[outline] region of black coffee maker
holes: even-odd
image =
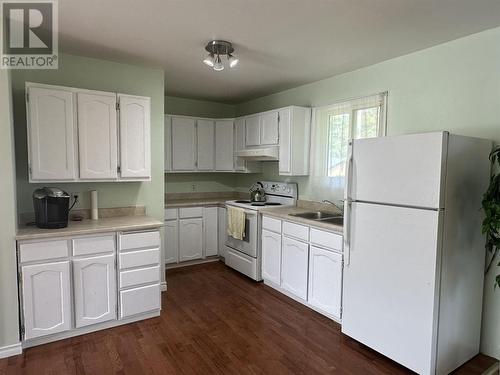
[[[33,194],[33,200],[36,226],[40,228],[52,229],[59,228],[65,228],[68,224],[68,220],[70,197],[68,193],[58,188],[50,187],[45,187],[40,189],[36,189]]]

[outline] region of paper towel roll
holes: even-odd
[[[90,191],[91,209],[91,219],[94,220],[98,220],[98,194],[97,190],[92,190]]]

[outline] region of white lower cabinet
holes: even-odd
[[[205,207],[203,210],[203,218],[205,253],[205,257],[214,256],[218,255],[218,214],[217,207]]]
[[[116,287],[115,254],[100,256],[90,258],[76,259],[73,262],[74,293],[75,309],[75,324],[77,328],[97,323],[116,319]]]
[[[287,237],[282,237],[282,261],[281,284],[282,288],[287,291],[304,300],[307,300],[308,265],[309,255],[309,245],[306,243],[294,240]]]
[[[340,318],[341,312],[342,278],[342,255],[329,250],[322,249],[311,245],[309,259],[309,274],[308,301],[311,305],[321,310],[330,315]]]
[[[178,220],[169,220],[165,222],[164,230],[165,234],[165,264],[177,263],[179,258],[178,237]]]
[[[203,218],[193,218],[191,219],[179,219],[179,262],[203,258]]]
[[[120,317],[136,316],[139,321],[141,313],[148,313],[147,317],[151,317],[153,313],[159,313],[160,307],[160,238],[158,230],[129,233],[118,233],[118,242],[116,232],[87,236],[55,238],[38,241],[18,241],[18,253],[22,303],[21,320],[24,331],[23,340],[29,340],[30,346],[45,341],[54,341],[61,338],[79,334],[78,328],[107,322],[106,328],[118,318],[117,309],[118,302],[122,307]],[[118,276],[116,266],[117,254],[116,243],[118,243],[120,270]],[[43,338],[51,334],[51,338]]]
[[[226,244],[225,246],[227,235],[226,229],[227,215],[227,209],[224,207],[218,207],[218,243],[219,255],[225,259],[227,257]]]
[[[278,290],[296,299],[307,306],[335,320],[340,321],[342,312],[342,287],[343,269],[342,236],[336,233],[300,224],[301,225],[263,215],[262,246],[262,277],[265,283]]]
[[[165,255],[164,260],[165,264],[173,264],[213,257],[219,255],[224,256],[226,210],[225,207],[207,206],[193,206],[195,207],[175,208],[169,208],[165,209]]]
[[[71,318],[72,314],[70,288],[70,261],[58,262],[21,266],[22,278],[22,295],[24,317],[25,339],[30,339],[60,332],[66,331],[71,329]]]
[[[262,276],[264,280],[267,280],[280,286],[281,282],[281,234],[276,233],[266,230],[262,230]]]

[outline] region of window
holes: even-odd
[[[314,115],[315,121],[313,130],[312,147],[313,152],[312,165],[312,176],[316,178],[315,185],[322,196],[334,197],[340,199],[343,193],[345,170],[349,139],[356,138],[369,138],[385,135],[385,110],[387,93],[380,94],[358,99],[346,101],[329,106],[314,109]]]

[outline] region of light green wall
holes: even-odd
[[[165,96],[165,114],[181,115],[214,118],[227,118],[234,117],[236,109],[234,105],[215,102],[169,96]]]
[[[454,133],[491,139],[500,144],[500,27],[484,32],[348,73],[340,75],[237,105],[236,110],[237,116],[290,105],[321,106],[343,100],[367,95],[388,90],[388,134],[392,135],[441,130],[447,130]],[[482,351],[500,359],[500,289],[493,290],[493,275],[500,273],[500,267],[495,267],[486,279],[482,343]],[[314,189],[314,181],[307,178],[291,178],[299,183],[300,198],[308,198]],[[282,180],[277,174],[277,167],[268,164],[264,170],[263,178]],[[250,183],[247,176],[238,177],[238,186],[244,188]],[[324,197],[336,199],[340,197]]]
[[[132,205],[145,205],[148,214],[159,219],[163,219],[164,186],[163,165],[163,146],[164,82],[163,71],[154,69],[77,56],[62,54],[60,57],[58,70],[21,70],[13,71],[12,76],[14,99],[14,109],[16,160],[18,207],[19,212],[33,212],[31,196],[34,189],[45,184],[28,184],[27,164],[26,119],[24,96],[24,83],[28,81],[90,89],[124,93],[151,97],[151,122],[152,182],[67,183],[55,185],[71,192],[83,192],[80,207],[89,207],[89,190],[96,189],[99,193],[99,207],[112,207]]]
[[[213,192],[234,191],[236,186],[236,175],[231,173],[170,173],[165,175],[165,189],[167,193],[200,192]],[[230,118],[235,116],[235,106],[222,103],[167,96],[165,96],[165,113],[168,114],[214,118]]]
[[[11,91],[9,71],[0,69],[0,169],[1,173],[0,184],[0,205],[1,209],[0,220],[0,333],[0,348],[6,346],[19,343],[18,310],[17,285],[17,273],[15,239],[17,218],[15,200],[16,202],[15,181],[13,130],[11,104]]]

